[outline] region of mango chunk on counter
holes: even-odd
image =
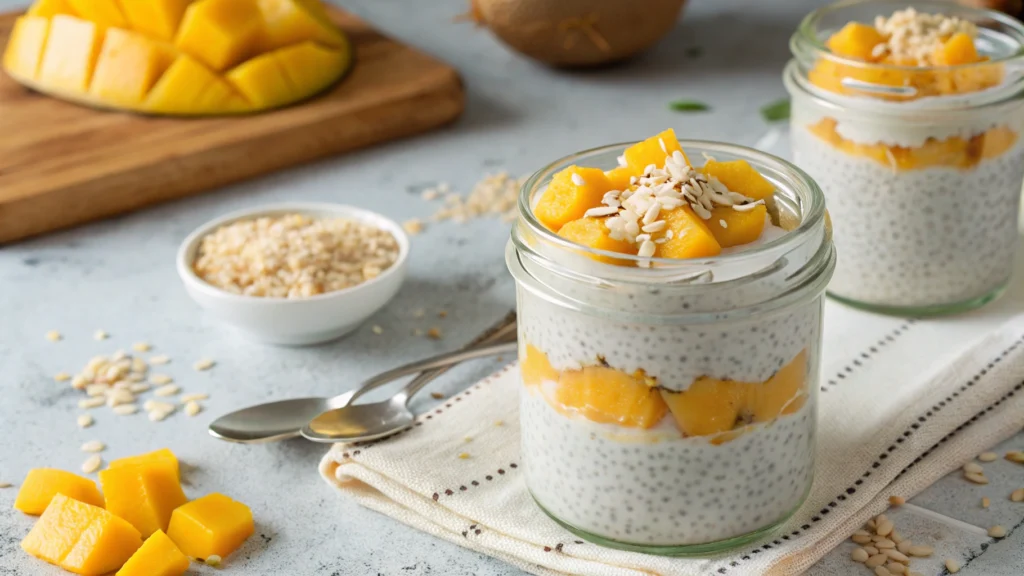
[[[81,18],[95,23],[102,27],[116,27],[123,28],[127,27],[128,22],[121,10],[117,0],[67,0],[76,14]]]
[[[118,0],[123,12],[130,25],[133,29],[157,39],[169,42],[173,41],[180,22],[188,5],[192,3],[192,0]]]
[[[46,43],[50,21],[44,17],[28,16],[22,16],[16,20],[10,36],[9,47],[4,53],[3,66],[9,73],[25,79],[31,80],[36,77]]]
[[[50,18],[58,14],[62,14],[75,16],[76,12],[72,7],[69,0],[38,0],[31,5],[27,11],[27,15],[45,18]]]
[[[830,37],[826,43],[827,47],[835,54],[855,59],[869,61],[873,59],[872,51],[876,45],[885,42],[883,35],[873,26],[857,22],[849,22],[841,30]]]
[[[592,366],[577,370],[567,371],[560,376],[554,399],[561,409],[572,409],[592,421],[647,429],[658,423],[664,416],[668,409],[657,389],[640,374],[632,375],[608,367]]]
[[[209,94],[213,91],[235,95],[234,90],[223,79],[197,60],[185,54],[180,54],[156,83],[148,95],[143,105],[146,110],[159,113],[172,114],[220,113],[226,110],[211,107]]]
[[[600,250],[625,254],[633,254],[637,251],[631,243],[621,240],[613,239],[604,219],[594,218],[581,218],[567,223],[558,231],[558,235],[580,245]],[[621,262],[621,260],[609,256],[593,254],[588,254],[593,260],[614,264]]]
[[[190,565],[190,560],[181,552],[170,538],[162,531],[156,531],[146,539],[144,543],[116,574],[116,576],[179,576],[185,573]]]
[[[87,576],[99,576],[118,569],[143,545],[139,532],[126,521],[101,508],[72,499],[62,494],[57,494],[30,532],[21,542],[22,548],[30,554],[74,573]]]
[[[531,344],[526,344],[522,349],[522,353],[519,367],[522,380],[526,386],[538,385],[545,381],[557,381],[559,376],[557,371],[553,368],[546,354],[542,351]]]
[[[257,52],[258,46],[263,30],[261,14],[254,0],[198,0],[187,7],[174,43],[179,49],[201,61],[215,71],[223,71],[240,63]]]
[[[347,49],[347,43],[344,37],[330,21],[321,4],[315,0],[257,0],[258,6],[263,15],[264,25],[264,35],[261,41],[264,50],[271,50],[309,40],[328,47],[339,49]]]
[[[213,493],[183,505],[173,511],[167,534],[183,553],[194,558],[207,558],[212,555],[225,557],[238,548],[254,531],[254,523],[250,509],[245,505],[221,494]]]
[[[664,167],[666,157],[672,155],[674,151],[680,151],[686,159],[686,156],[680,145],[673,129],[668,129],[658,134],[631,146],[625,150],[624,154],[628,167],[638,176],[643,173],[646,166],[653,164],[658,168]],[[687,165],[690,162],[687,157]]]
[[[118,105],[136,105],[141,103],[157,80],[174,60],[174,53],[169,46],[157,43],[140,34],[116,28],[112,28],[107,31],[90,86],[90,93],[97,98]]]
[[[749,405],[754,421],[759,422],[769,421],[779,416],[793,413],[799,410],[806,398],[807,351],[803,350],[764,383],[751,385],[748,400]]]
[[[106,500],[106,510],[131,523],[145,538],[160,530],[167,530],[173,510],[188,502],[179,482],[177,462],[166,459],[158,459],[154,458],[136,463],[109,468],[100,472],[99,477]]]
[[[707,176],[716,178],[731,191],[739,193],[756,200],[769,200],[773,197],[775,190],[773,185],[748,163],[744,160],[721,161],[709,160],[702,169]]]
[[[56,495],[61,494],[78,501],[100,507],[104,507],[104,499],[94,481],[63,470],[44,468],[30,470],[21,486],[13,507],[26,514],[35,515],[42,514],[47,508]]]
[[[716,207],[711,210],[711,219],[704,221],[713,235],[722,248],[727,248],[755,242],[762,234],[768,209],[763,205],[758,205],[747,211],[739,211],[729,207]]]
[[[636,176],[631,168],[627,166],[621,166],[614,169],[604,172],[609,181],[612,190],[624,191],[630,188],[630,179],[634,176]]]
[[[37,76],[38,81],[59,90],[81,93],[87,90],[102,44],[103,32],[99,26],[92,22],[65,15],[56,15],[51,20],[49,36]]]
[[[601,205],[604,194],[613,188],[602,170],[596,168],[580,167],[572,165],[555,174],[545,191],[534,207],[534,213],[540,222],[552,231],[558,231],[568,222],[582,218],[587,210]]]
[[[673,415],[680,431],[687,436],[706,436],[732,430],[736,425],[741,413],[746,408],[748,384],[744,383],[703,377],[693,382],[689,388],[680,392],[661,390],[661,396]]]
[[[170,449],[165,448],[139,455],[117,459],[110,462],[108,469],[160,462],[174,470],[176,477],[180,477],[180,465],[178,459]]]
[[[692,211],[689,206],[683,206],[663,213],[662,219],[667,223],[665,231],[658,234],[660,239],[667,239],[664,243],[658,244],[655,253],[655,257],[680,259],[691,258],[703,258],[715,256],[721,253],[721,246],[715,238],[707,223]],[[672,234],[671,238],[667,237],[670,230]]]

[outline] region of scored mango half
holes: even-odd
[[[92,106],[154,114],[190,116],[248,113],[284,106],[311,97],[336,83],[352,65],[352,48],[344,33],[332,24],[320,0],[38,0],[15,24],[2,59],[2,68],[19,83],[43,93]]]

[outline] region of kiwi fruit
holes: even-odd
[[[529,57],[550,65],[562,67],[581,67],[596,66],[624,60],[650,47],[675,27],[686,0],[470,0],[469,18],[492,31],[499,39],[513,49]]]

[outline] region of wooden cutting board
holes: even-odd
[[[354,42],[356,66],[340,84],[316,98],[285,109],[245,117],[198,119],[174,119],[101,111],[73,104],[27,90],[0,71],[0,244],[145,207],[155,203],[188,196],[279,169],[377,143],[419,133],[454,120],[463,109],[465,95],[456,70],[416,50],[388,38],[350,14],[332,8],[332,17]],[[5,46],[17,14],[0,14],[0,48]]]

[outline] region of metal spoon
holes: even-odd
[[[413,381],[389,399],[381,402],[356,405],[352,404],[325,412],[312,420],[302,428],[302,434],[306,439],[323,443],[362,441],[375,439],[390,435],[412,426],[416,418],[407,405],[412,396],[425,384]],[[425,361],[428,365],[414,367],[420,369],[432,367],[434,363],[452,364],[466,360],[516,351],[518,346],[515,341],[455,352]],[[402,367],[377,376],[391,380],[410,373],[408,368]]]
[[[356,389],[331,398],[311,397],[283,400],[251,406],[222,416],[209,425],[209,433],[216,438],[232,442],[249,444],[272,442],[298,437],[302,428],[314,418],[329,410],[344,407],[360,395],[391,381],[377,377],[366,382]],[[467,350],[484,343],[505,341],[516,336],[516,316],[511,313],[475,339],[462,350]],[[409,385],[420,384],[417,390],[447,371],[454,364],[443,364],[416,377]],[[411,372],[402,372],[407,375]]]

